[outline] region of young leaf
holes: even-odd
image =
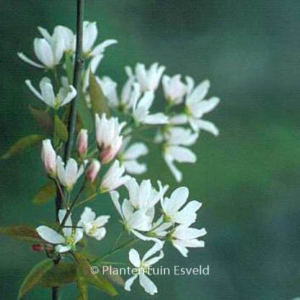
[[[48,259],[46,259],[39,263],[32,269],[24,280],[20,288],[18,296],[18,300],[20,299],[30,290],[37,284],[46,272],[52,268],[53,264],[52,260]]]
[[[77,278],[77,282],[76,280],[77,287],[79,294],[79,299],[82,300],[88,300],[88,284],[86,280],[86,278],[80,266],[78,266],[76,270]]]
[[[29,109],[33,117],[37,123],[46,133],[51,134],[53,131],[53,124],[52,120],[47,111],[38,109],[33,107],[30,105],[29,104]]]
[[[25,150],[37,145],[41,143],[41,141],[45,138],[43,135],[33,134],[34,135],[29,135],[21,138],[14,144],[10,147],[4,155],[2,155],[1,159],[5,160]]]
[[[112,296],[116,296],[117,292],[111,282],[108,280],[102,275],[98,273],[99,274],[92,274],[91,270],[91,266],[88,260],[84,254],[80,253],[75,253],[74,256],[79,268],[80,268],[82,273],[85,277],[87,282],[92,285],[96,288]]]
[[[4,235],[18,239],[30,242],[39,242],[43,240],[39,237],[39,236],[35,228],[31,226],[25,225],[17,225],[19,226],[14,226],[4,227],[0,228],[0,234]]]
[[[67,263],[61,262],[59,264],[55,265],[49,270],[45,273],[39,282],[39,286],[40,285],[45,288],[58,287],[69,284],[76,281],[76,268],[75,264],[71,263]]]
[[[82,123],[82,128],[83,128],[87,129],[90,133],[93,132],[94,126],[94,124],[90,109],[88,107],[83,95],[81,93],[81,95],[78,99],[78,113],[80,117],[80,119]]]
[[[55,116],[54,120],[55,132],[55,136],[56,136],[62,140],[62,141],[66,142],[68,139],[68,131],[66,126],[60,118],[56,115]]]
[[[47,203],[55,196],[56,192],[56,186],[54,182],[55,181],[49,181],[49,182],[44,185],[43,185],[34,198],[33,201],[34,204],[45,204]]]
[[[91,72],[90,71],[89,80],[89,93],[91,101],[92,109],[94,113],[98,113],[100,115],[104,113],[108,116],[110,115],[110,112],[107,104],[107,100],[106,100],[102,90],[95,77],[93,73]]]

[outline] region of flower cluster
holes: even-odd
[[[188,187],[178,187],[167,197],[169,187],[158,181],[156,188],[149,179],[138,182],[133,176],[148,172],[147,164],[140,160],[149,153],[147,142],[152,143],[162,150],[163,159],[178,182],[182,180],[182,173],[174,163],[195,163],[197,159],[196,155],[189,147],[195,144],[202,129],[217,136],[219,132],[216,125],[202,118],[219,104],[219,99],[215,97],[207,98],[210,83],[207,79],[196,86],[192,77],[186,77],[184,81],[181,75],[169,76],[165,74],[165,67],[155,63],[148,68],[139,62],[134,69],[126,65],[125,70],[128,78],[120,91],[115,81],[107,76],[97,77],[96,72],[107,47],[115,44],[116,40],[107,40],[95,46],[98,33],[96,23],[84,21],[83,25],[82,58],[86,61],[81,75],[79,88],[73,84],[76,44],[76,36],[68,27],[56,26],[51,35],[46,29],[38,27],[41,37],[34,39],[34,51],[39,63],[18,52],[18,56],[25,62],[37,68],[44,69],[48,74],[41,79],[38,89],[28,78],[25,82],[31,92],[47,106],[42,115],[54,119],[51,128],[54,134],[43,139],[41,156],[47,176],[55,185],[57,196],[62,200],[62,207],[58,212],[58,223],[51,227],[43,225],[36,229],[39,236],[51,251],[46,253],[56,261],[80,251],[83,246],[82,239],[91,238],[101,242],[106,235],[106,225],[110,217],[107,215],[99,216],[89,207],[85,207],[78,222],[74,226],[71,219],[73,211],[80,206],[103,194],[108,193],[121,219],[123,234],[127,233],[133,240],[147,243],[152,246],[141,259],[136,249],[129,249],[129,260],[134,267],[143,270],[142,274],[137,274],[125,281],[125,289],[129,291],[134,280],[139,276],[139,282],[146,292],[152,295],[157,292],[157,288],[147,275],[150,267],[164,257],[164,245],[169,242],[186,258],[190,248],[204,248],[204,242],[201,238],[206,234],[206,230],[194,228],[201,202],[194,200],[188,202],[189,192]],[[65,143],[68,139],[67,123],[72,102],[78,97],[81,101],[76,122],[76,151],[71,151],[71,155],[66,155],[64,151]],[[128,191],[128,197],[120,201],[121,195],[118,189],[123,186]],[[137,134],[149,129],[154,131],[149,139]],[[85,126],[88,117],[93,127]],[[81,115],[82,104],[87,115]],[[164,108],[160,111],[155,110],[156,105]],[[159,86],[163,88],[160,96]],[[99,91],[95,97],[94,90]],[[163,101],[157,100],[161,96]]]

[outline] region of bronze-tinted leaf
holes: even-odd
[[[90,71],[89,82],[89,93],[91,101],[92,109],[94,114],[97,113],[100,115],[104,113],[109,117],[110,113],[108,106],[107,101],[100,86],[97,81],[93,73],[91,72]]]
[[[85,275],[83,271],[79,265],[76,270],[77,279],[76,281],[77,287],[79,294],[79,299],[82,300],[88,300],[88,283]]]
[[[55,115],[54,121],[55,131],[55,136],[62,140],[62,141],[66,142],[68,139],[68,131],[66,126],[63,122],[58,116],[59,115]]]
[[[40,285],[46,288],[57,287],[58,287],[69,284],[76,281],[76,268],[75,264],[71,263],[60,262],[59,264],[55,265],[49,270],[43,276],[39,282]]]
[[[2,155],[1,159],[7,159],[25,150],[37,145],[41,143],[41,141],[45,138],[43,135],[33,134],[34,135],[29,135],[21,138],[15,143],[10,147],[4,155]]]
[[[35,228],[31,226],[25,225],[18,225],[16,226],[12,226],[4,227],[0,228],[0,234],[4,235],[18,239],[31,242],[39,242],[43,240],[39,237],[39,236]]]
[[[53,122],[47,111],[35,108],[30,105],[29,104],[29,109],[32,115],[37,123],[47,134],[51,134],[53,131]]]
[[[18,299],[20,299],[30,290],[38,283],[45,273],[53,267],[53,263],[51,259],[46,259],[34,266],[34,267],[29,273],[24,280],[19,290]]]
[[[53,199],[56,194],[56,186],[54,182],[55,181],[50,181],[43,185],[36,195],[33,200],[33,203],[38,204],[44,204],[48,203],[51,199]]]
[[[101,274],[100,273],[94,274],[92,274],[91,270],[91,266],[86,256],[82,253],[75,253],[75,258],[79,268],[80,268],[82,273],[85,277],[88,283],[95,287],[96,288],[112,296],[116,296],[117,292],[111,282],[107,279]]]

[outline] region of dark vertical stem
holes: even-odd
[[[77,95],[71,103],[70,112],[68,122],[68,129],[69,135],[68,140],[66,143],[64,157],[65,163],[70,158],[73,146],[75,136],[75,131],[77,116],[77,106],[78,98],[81,93],[81,77],[84,61],[82,53],[83,33],[84,9],[84,0],[77,0],[77,15],[76,38],[76,45],[75,60],[73,80],[73,85],[77,91]],[[58,188],[57,190],[56,203],[56,221],[58,221],[58,212],[62,207],[63,201],[62,196]],[[52,300],[59,300],[59,287],[52,287]],[[59,259],[53,263],[59,264]]]
[[[84,0],[77,0],[77,27],[75,61],[73,81],[73,85],[77,91],[77,95],[71,103],[69,119],[68,126],[69,137],[66,143],[64,158],[66,162],[70,157],[73,146],[76,123],[77,117],[77,104],[79,96],[81,93],[81,75],[83,67],[84,61],[82,53],[83,31],[84,6]]]

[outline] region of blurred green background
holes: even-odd
[[[189,259],[185,259],[176,251],[168,247],[163,266],[171,266],[175,264],[185,267],[210,266],[210,276],[169,276],[153,278],[159,289],[159,294],[153,297],[146,295],[136,283],[131,294],[121,290],[121,299],[201,299],[209,300],[230,299],[290,299],[300,295],[300,206],[299,195],[300,166],[299,95],[300,1],[296,0],[223,0],[87,0],[85,19],[98,22],[101,40],[108,38],[116,38],[120,44],[109,49],[98,74],[111,76],[120,82],[125,79],[123,67],[138,62],[150,63],[157,61],[166,66],[168,74],[192,75],[198,82],[208,77],[212,83],[210,95],[220,96],[222,103],[208,118],[219,126],[221,134],[217,139],[203,131],[198,145],[193,148],[198,156],[198,164],[181,166],[185,174],[183,184],[190,188],[191,198],[200,199],[204,204],[197,223],[199,227],[205,226],[208,231],[205,249],[190,251]],[[40,71],[21,62],[16,55],[19,50],[32,55],[32,39],[38,35],[36,28],[38,24],[51,30],[59,24],[75,28],[75,0],[0,0],[0,12],[1,53],[0,68],[2,75],[0,85],[1,101],[0,112],[1,136],[0,153],[4,153],[8,146],[22,136],[40,131],[28,112],[28,104],[32,97],[23,81],[28,78],[38,80]],[[24,223],[38,225],[40,220],[52,220],[54,216],[53,205],[37,206],[32,205],[32,198],[45,180],[40,159],[40,148],[1,163],[0,202],[1,226]],[[43,258],[43,254],[31,252],[29,246],[0,236],[0,284],[1,298],[6,300],[15,299],[22,280],[34,264]],[[175,182],[161,159],[155,159],[159,152],[153,152],[148,161],[151,165],[148,177],[161,180],[175,187]],[[117,217],[109,200],[104,199],[93,204],[94,209],[104,214],[111,213],[115,222]],[[23,299],[50,299],[49,290],[37,289]],[[111,222],[108,232],[107,241],[116,236],[119,227]],[[64,299],[75,299],[75,286],[63,290]],[[90,299],[108,299],[105,295],[92,291]],[[98,246],[99,255],[105,250]]]

